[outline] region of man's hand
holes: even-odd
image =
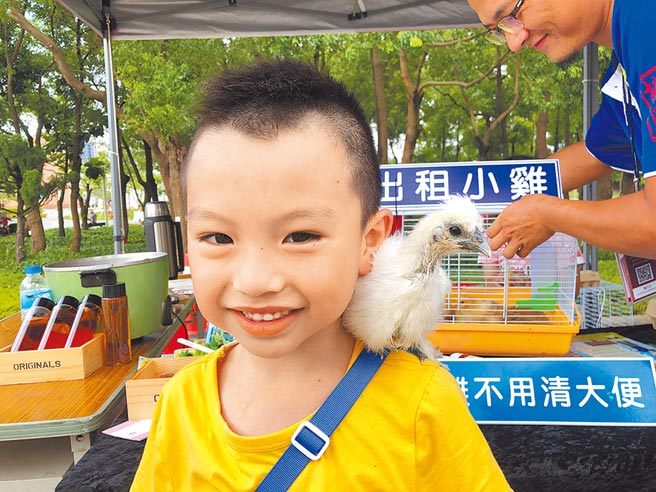
[[[560,199],[546,195],[526,195],[516,202],[506,207],[486,231],[490,248],[494,251],[507,243],[503,253],[506,258],[510,258],[516,254],[521,257],[525,257],[536,247],[550,238],[556,231],[547,226],[547,220],[550,206],[556,206]]]

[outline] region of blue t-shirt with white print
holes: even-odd
[[[602,81],[602,99],[599,110],[593,118],[586,139],[586,146],[595,157],[613,168],[633,173],[634,165],[631,142],[631,125],[633,129],[633,139],[638,159],[645,177],[656,175],[656,49],[654,45],[656,38],[654,31],[656,19],[656,0],[615,0],[612,21],[613,59]],[[624,93],[625,81],[631,93]],[[624,101],[630,102],[630,107],[626,105]]]

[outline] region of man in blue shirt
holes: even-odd
[[[652,34],[656,17],[656,0],[579,0],[572,2],[557,0],[468,0],[484,25],[490,29],[485,39],[497,44],[507,43],[514,52],[526,46],[542,52],[553,62],[564,65],[570,62],[589,41],[613,48],[613,60],[603,80],[602,101],[598,112],[594,117],[585,141],[568,146],[552,156],[560,160],[563,189],[569,191],[609,174],[615,169],[644,176],[644,189],[636,193],[604,201],[568,201],[544,195],[528,195],[506,208],[489,228],[490,246],[493,250],[505,244],[504,256],[509,258],[516,254],[523,257],[556,232],[564,232],[601,248],[634,256],[656,258],[656,51],[653,47]]]

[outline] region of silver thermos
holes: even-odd
[[[180,223],[173,221],[170,215],[167,203],[162,201],[155,201],[153,202],[146,202],[144,210],[144,224],[147,246],[148,251],[168,253],[169,275],[169,279],[176,279],[179,272],[184,271],[184,257],[181,228]]]

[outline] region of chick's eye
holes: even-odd
[[[459,236],[462,234],[462,230],[459,226],[455,225],[451,225],[449,228],[449,233],[453,236]]]
[[[218,233],[214,234],[211,234],[201,237],[201,242],[206,242],[212,244],[223,245],[228,244],[232,244],[233,240],[227,235],[222,233]]]
[[[305,243],[319,239],[318,235],[307,232],[295,232],[290,234],[285,238],[284,242],[291,243]]]

